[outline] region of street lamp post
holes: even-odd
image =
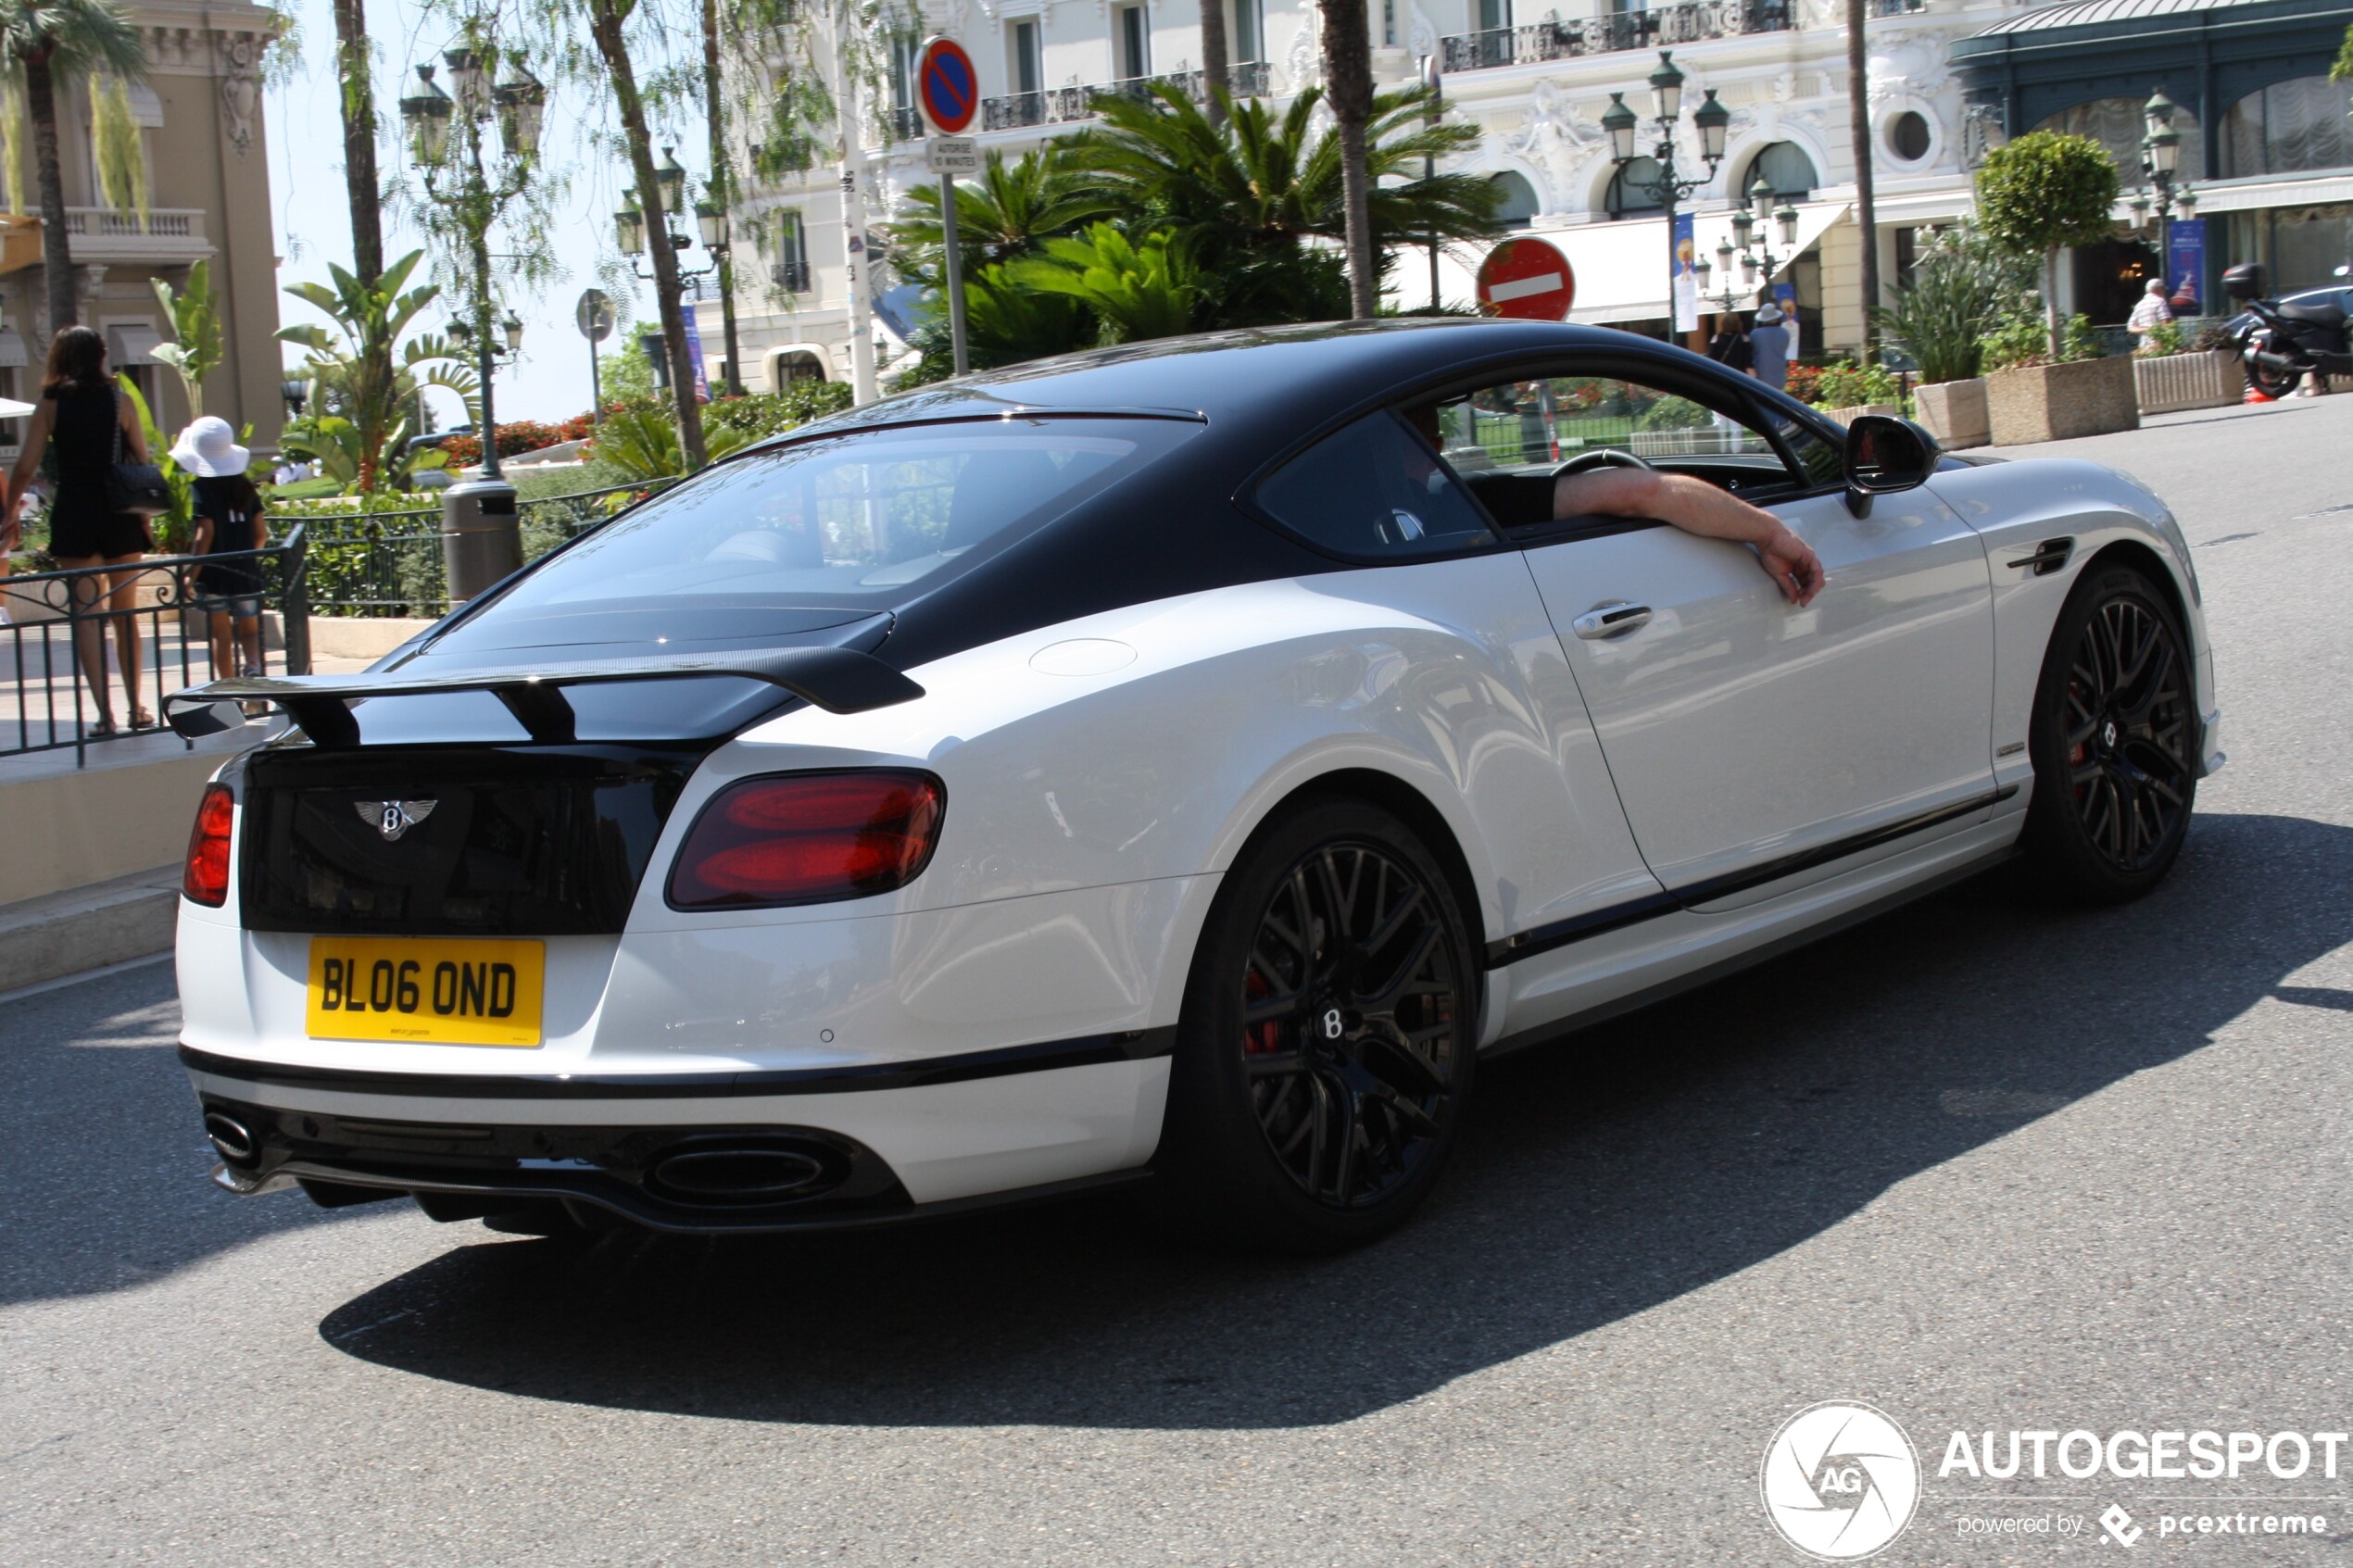
[[[494,322],[495,297],[487,233],[504,206],[525,188],[534,171],[547,91],[519,60],[509,56],[506,80],[493,82],[501,53],[474,24],[443,56],[455,99],[437,85],[431,64],[416,67],[421,87],[399,105],[429,196],[453,216],[464,239],[472,276],[465,337],[476,354],[483,461],[479,476],[444,491],[444,555],[452,601],[467,600],[522,565],[514,489],[504,481],[497,446],[494,378],[502,345],[509,358],[520,351],[522,326],[512,314]],[[503,154],[495,175],[484,161],[493,119]]]
[[[2178,108],[2159,87],[2144,107],[2146,133],[2142,141],[2144,169],[2153,189],[2153,201],[2137,196],[2133,203],[2136,230],[2148,207],[2153,205],[2158,222],[2158,250],[2159,272],[2171,295],[2171,223],[2177,206],[2186,219],[2195,208],[2196,194],[2185,182],[2176,191],[2181,134],[2172,125]]]
[[[1657,139],[1652,155],[1657,172],[1645,180],[1628,180],[1627,172],[1637,158],[1636,137],[1640,116],[1623,102],[1623,93],[1614,93],[1600,123],[1610,138],[1612,156],[1622,182],[1652,196],[1663,207],[1667,220],[1668,339],[1672,342],[1675,331],[1676,214],[1679,207],[1712,178],[1724,153],[1730,111],[1718,101],[1715,89],[1706,90],[1704,103],[1692,114],[1692,123],[1700,134],[1705,173],[1686,178],[1678,170],[1675,133],[1680,117],[1683,74],[1672,62],[1671,51],[1662,50],[1659,66],[1649,76]]]
[[[1735,214],[1733,224],[1740,248],[1743,280],[1752,293],[1770,285],[1782,261],[1793,258],[1799,214],[1785,201],[1776,207],[1776,193],[1761,172],[1747,190],[1748,206]],[[1776,235],[1785,255],[1778,258],[1773,252],[1773,240]]]
[[[725,265],[732,247],[732,225],[726,207],[706,199],[696,204],[694,212],[697,232],[710,258],[702,268],[676,267],[675,275],[683,286],[692,280],[695,299],[701,299],[700,278],[717,273],[724,305],[730,279]],[[664,146],[664,163],[657,169],[668,244],[675,254],[690,249],[694,238],[673,224],[682,208],[686,172],[674,157],[674,147]],[[634,205],[615,213],[616,238],[621,251],[641,281],[659,282],[657,275],[639,262],[648,253],[648,238],[642,212]],[[738,383],[740,372],[731,358],[728,368],[729,384]]]

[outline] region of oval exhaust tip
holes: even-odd
[[[224,1112],[216,1110],[206,1113],[204,1126],[209,1141],[224,1160],[233,1163],[252,1161],[258,1152],[258,1144],[250,1131],[238,1119]]]
[[[747,1203],[780,1201],[820,1184],[825,1174],[825,1163],[809,1153],[785,1148],[717,1148],[688,1150],[667,1157],[657,1163],[649,1173],[654,1185],[690,1201]]]

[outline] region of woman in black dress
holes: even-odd
[[[139,563],[154,546],[146,518],[136,513],[113,513],[107,506],[107,480],[116,460],[150,461],[136,413],[116,389],[108,370],[104,338],[88,327],[61,329],[50,345],[41,401],[31,419],[7,492],[11,499],[0,542],[13,548],[18,529],[16,510],[47,448],[54,445],[56,486],[51,510],[51,552],[60,569],[119,567],[126,569],[74,581],[75,598],[85,610],[104,596],[111,614],[82,621],[77,630],[78,653],[99,713],[93,735],[113,734],[116,727],[106,670],[103,631],[110,623],[132,729],[146,728],[155,721],[139,702],[140,635],[133,610]]]

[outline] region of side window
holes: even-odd
[[[1439,409],[1443,451],[1459,470],[1546,468],[1590,452],[1614,448],[1651,460],[1688,458],[1778,458],[1762,433],[1684,396],[1626,379],[1605,376],[1562,376],[1498,383],[1443,403]]]
[[[1817,433],[1812,426],[1768,405],[1767,415],[1795,458],[1808,489],[1844,482],[1844,454],[1843,448]]]
[[[1258,488],[1257,502],[1274,519],[1317,546],[1349,557],[1419,558],[1482,546],[1493,540],[1491,530],[1424,442],[1392,413],[1383,409],[1344,427],[1292,459]]]

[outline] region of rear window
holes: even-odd
[[[477,616],[438,640],[434,654],[518,646],[715,643],[803,632],[827,610],[841,621],[891,608],[953,574],[982,546],[1039,526],[1172,448],[1200,427],[1185,420],[1038,417],[843,432],[725,462],[602,528],[529,574]]]

